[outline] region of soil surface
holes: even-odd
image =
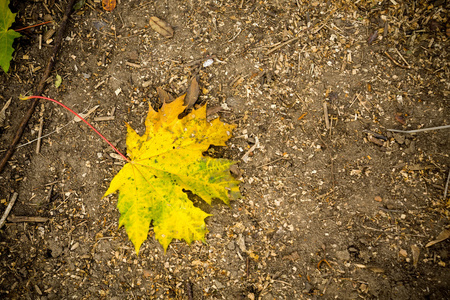
[[[58,58],[44,93],[83,114],[93,110],[86,118],[125,154],[126,121],[142,134],[148,106],[159,108],[162,104],[155,88],[160,87],[174,97],[185,93],[191,79],[197,76],[201,91],[195,106],[207,105],[214,109],[210,117],[238,125],[226,147],[213,147],[209,154],[238,161],[233,173],[241,182],[242,198],[227,206],[218,202],[204,208],[214,216],[208,217],[206,243],[173,241],[165,254],[151,229],[138,257],[123,228],[118,229],[117,195],[101,199],[110,182],[124,162],[110,155],[114,151],[82,122],[74,122],[73,115],[50,102],[40,102],[11,161],[0,175],[0,214],[4,212],[14,193],[19,195],[5,225],[0,229],[0,297],[4,299],[419,299],[450,299],[449,213],[446,188],[450,167],[450,129],[397,134],[387,129],[409,130],[449,125],[450,65],[450,1],[347,1],[255,0],[215,1],[120,1],[112,12],[103,11],[100,1],[87,0],[83,7],[72,14]],[[33,94],[52,51],[56,31],[67,1],[40,1],[12,1],[11,8],[17,13],[15,29],[51,20],[55,22],[21,31],[8,75],[0,71],[0,109],[12,98],[1,126],[0,153],[4,153],[30,103],[17,100],[20,94]],[[172,38],[165,37],[151,28],[149,21],[155,15],[175,30]],[[41,118],[43,123],[40,151],[35,153]],[[62,85],[55,87],[56,74],[62,77]]]

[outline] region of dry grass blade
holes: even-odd
[[[186,93],[186,96],[184,100],[184,105],[186,105],[188,109],[192,107],[194,107],[193,106],[197,100],[199,95],[199,87],[198,82],[196,77],[193,77],[190,83]]]
[[[151,28],[160,34],[167,38],[169,38],[173,37],[174,31],[170,25],[157,17],[154,16],[150,18],[150,24]]]

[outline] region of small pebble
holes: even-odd
[[[203,63],[203,67],[205,67],[205,68],[213,64],[214,60],[212,59],[208,59]]]

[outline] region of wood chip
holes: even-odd
[[[98,122],[103,121],[111,121],[115,119],[115,116],[98,116],[100,117],[96,117],[95,116],[94,121]]]
[[[127,61],[126,64],[127,66],[136,68],[140,68],[142,67],[138,64],[130,62]]]

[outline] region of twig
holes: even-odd
[[[401,54],[399,50],[396,48],[395,49],[396,51],[400,57],[405,63],[408,67],[408,68],[412,68],[411,67],[406,60]]]
[[[13,30],[17,32],[18,32],[23,30],[39,26],[43,25],[54,22],[52,21],[45,21],[47,22],[43,22],[38,24],[32,25],[18,29]]]
[[[41,146],[41,140],[43,127],[44,115],[43,117],[44,113],[45,107],[43,103],[41,105],[40,117],[40,121],[38,133],[36,148],[36,154],[39,154]]]
[[[254,151],[255,149],[260,148],[259,140],[257,136],[255,136],[255,143],[244,155],[241,159],[246,163],[248,162],[249,157],[250,153]]]
[[[322,259],[322,261],[321,259],[317,265],[317,269],[320,271],[321,270],[320,267],[323,262],[325,262],[328,266],[330,269],[334,269],[332,267],[326,259]]]
[[[55,103],[67,110],[73,114],[82,121],[88,126],[107,143],[111,148],[125,160],[129,163],[129,159],[123,154],[105,137],[91,124],[87,121],[80,115],[64,104],[54,99],[42,96],[36,96],[32,95],[32,96],[21,97],[20,99],[22,100],[35,99],[44,99]],[[75,119],[73,121],[77,122]]]
[[[194,299],[193,294],[192,283],[190,281],[186,281],[185,284],[185,289],[188,299],[188,300],[192,300]]]
[[[115,119],[115,116],[98,116],[100,117],[95,117],[94,120],[95,122],[104,121],[110,121]]]
[[[140,68],[142,67],[138,64],[130,62],[127,61],[126,64],[128,66],[136,68]]]
[[[51,198],[53,190],[54,185],[52,185],[54,184],[50,185],[49,192],[48,190],[46,201],[47,202],[49,203],[51,200]]]
[[[256,169],[262,168],[262,167],[270,165],[281,160],[285,160],[287,158],[281,157],[279,158],[264,164],[260,165],[261,166],[256,167]]]
[[[300,36],[296,36],[298,37],[295,37],[291,39],[286,41],[287,42],[282,43],[268,51],[267,51],[266,55],[268,55],[277,50],[283,47],[288,44],[297,40],[301,37]]]
[[[0,220],[0,229],[1,229],[5,222],[18,196],[18,194],[16,191],[11,198],[9,203],[1,219]]]
[[[235,36],[229,40],[227,41],[230,42],[237,38],[237,37],[242,31],[242,30],[240,27],[239,30]]]
[[[246,261],[246,277],[248,281],[249,275],[249,268],[250,260],[249,256],[247,256]]]
[[[448,189],[450,178],[450,169],[448,174],[446,183],[444,191],[444,200],[446,199],[447,195]]]
[[[31,222],[41,223],[42,222],[46,222],[50,219],[49,218],[36,216],[15,216],[11,215],[13,216],[8,217],[8,222],[16,223]]]
[[[328,113],[327,103],[325,102],[323,102],[324,115],[325,123],[327,129],[330,129],[330,125]]]
[[[425,128],[413,130],[408,131],[392,129],[386,129],[387,131],[401,133],[415,133],[427,131],[443,129],[450,128],[450,125],[445,125],[443,126],[439,126],[435,127]]]
[[[102,81],[95,86],[94,89],[96,89],[101,86],[101,85],[105,83],[105,80]]]
[[[395,60],[385,51],[384,54],[397,66],[404,69],[409,69],[412,67],[408,66],[404,66],[399,63]]]
[[[318,136],[324,147],[325,148],[329,148],[327,144],[325,143],[317,129],[316,127],[315,129],[316,133]]]
[[[48,63],[40,82],[39,83],[35,94],[40,95],[42,94],[48,78],[56,62],[56,57],[59,50],[61,46],[65,29],[75,0],[69,0],[66,10],[56,37],[55,40],[55,45],[51,56],[48,61]],[[22,120],[6,153],[0,162],[0,173],[2,172],[6,164],[13,154],[16,148],[16,146],[20,140],[29,120],[34,112],[36,106],[39,100],[34,98],[28,110]]]

